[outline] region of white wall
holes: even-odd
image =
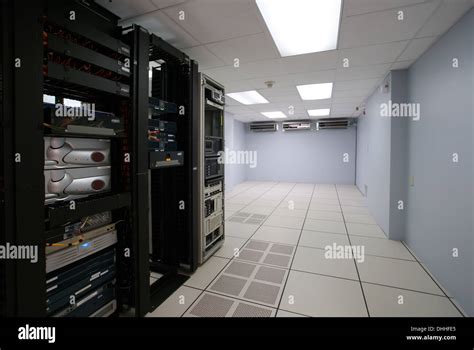
[[[390,98],[390,93],[378,88],[368,100],[366,106],[366,115],[359,117],[357,129],[357,164],[356,185],[362,193],[365,193],[367,188],[367,204],[371,213],[379,225],[388,236],[389,230],[390,202],[390,154],[391,132],[390,119],[380,117],[380,104],[387,103]],[[388,76],[385,83],[389,83],[389,78]]]
[[[282,132],[281,124],[278,132],[250,132],[248,127],[246,133],[246,149],[257,152],[257,166],[253,169],[247,168],[247,179],[251,181],[272,181],[318,183],[354,184],[355,178],[355,152],[356,132],[354,127],[344,130],[298,131],[292,131]],[[343,163],[344,152],[349,155],[349,163]]]
[[[226,115],[224,124],[225,132],[225,147],[232,151],[240,151],[246,149],[245,132],[245,124],[236,120],[229,115]],[[246,165],[238,164],[229,164],[225,163],[225,185],[226,191],[231,191],[234,186],[242,182],[246,181]]]

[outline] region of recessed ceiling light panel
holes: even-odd
[[[341,11],[341,0],[256,0],[257,5],[270,32],[282,57],[332,50],[337,49],[337,44]]]
[[[309,110],[307,111],[310,117],[328,116],[330,113],[330,109],[328,108],[324,108],[326,109],[315,109]]]
[[[333,83],[323,83],[319,84],[297,85],[297,89],[303,101],[304,100],[310,100],[327,99],[331,98],[332,94]]]
[[[270,119],[283,119],[288,117],[282,112],[280,111],[273,111],[271,112],[262,112],[261,114],[265,116]]]
[[[245,105],[259,104],[263,104],[268,103],[270,102],[255,90],[239,92],[234,93],[230,93],[226,94],[226,95],[239,102]]]

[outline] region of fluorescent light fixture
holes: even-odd
[[[43,95],[43,103],[54,104],[55,104],[55,96],[44,94]]]
[[[261,114],[265,116],[270,119],[280,119],[287,118],[287,117],[283,112],[279,111],[274,111],[270,112],[262,112]]]
[[[309,110],[307,111],[310,117],[328,116],[330,114],[330,110],[329,108],[325,108],[323,109],[315,109]]]
[[[333,83],[323,83],[319,84],[297,85],[297,89],[303,101],[304,100],[310,100],[327,99],[331,98],[332,94]]]
[[[341,0],[256,0],[257,5],[282,57],[337,49],[337,43],[341,10]]]
[[[270,102],[255,90],[250,90],[252,91],[247,91],[234,93],[230,93],[226,94],[226,95],[239,102],[245,105],[259,104],[263,104],[268,103]]]
[[[73,107],[80,107],[82,106],[82,102],[77,100],[72,99],[64,98],[63,102],[64,106]]]

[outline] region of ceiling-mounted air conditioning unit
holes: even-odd
[[[316,125],[316,130],[331,129],[346,129],[353,124],[352,119],[342,118],[332,118],[328,119],[321,119],[317,120]]]
[[[274,132],[278,130],[278,124],[275,122],[253,122],[255,123],[250,123],[250,131],[259,132]]]
[[[283,131],[288,131],[307,130],[311,130],[312,124],[310,121],[289,121],[287,122],[283,122],[282,125]]]

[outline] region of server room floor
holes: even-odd
[[[447,292],[432,278],[428,271],[407,248],[403,242],[389,240],[370,214],[364,203],[364,198],[355,186],[283,183],[273,182],[244,182],[226,194],[225,210],[226,220],[226,238],[224,246],[194,273],[189,280],[148,316],[161,317],[199,316],[204,317],[297,317],[370,316],[451,317],[462,316]],[[352,246],[354,254],[329,256],[328,245],[334,248]]]

